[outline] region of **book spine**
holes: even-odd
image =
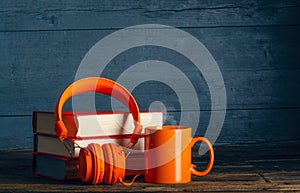
[[[33,133],[36,133],[37,123],[37,113],[35,110],[32,115],[32,125]]]
[[[79,163],[78,159],[74,158],[74,159],[67,158],[63,158],[58,156],[52,156],[52,155],[35,152],[33,152],[32,174],[55,180],[63,180],[80,179],[80,177],[78,167],[78,163]],[[48,164],[52,165],[59,162],[64,163],[65,167],[61,168],[61,166],[60,165],[60,169],[56,168],[54,170],[54,174],[52,170],[52,172],[47,172],[48,165],[43,164],[43,161],[39,160],[42,158],[47,160]],[[57,175],[57,173],[64,173],[63,177],[61,174]],[[61,177],[59,177],[57,176],[61,176]]]
[[[36,155],[34,151],[32,154],[32,173],[35,174],[36,174],[36,163],[37,165],[36,160]]]
[[[32,154],[35,156],[39,155],[49,157],[58,159],[68,162],[68,161],[72,161],[73,158],[75,160],[78,159],[78,155],[77,157],[72,157],[72,158],[70,157],[62,156],[54,154],[47,153],[41,152],[33,152]]]
[[[38,151],[37,148],[37,136],[35,133],[33,136],[33,152],[37,152]]]

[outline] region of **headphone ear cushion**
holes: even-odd
[[[103,151],[100,145],[95,143],[93,143],[88,145],[93,154],[92,158],[93,166],[91,182],[91,184],[97,184],[101,182],[102,182],[104,175],[105,171],[104,156]]]
[[[109,144],[104,144],[103,143],[102,148],[104,154],[105,164],[105,173],[103,181],[106,184],[111,184],[112,180],[113,172],[113,158],[114,160],[112,150]]]
[[[85,149],[81,149],[79,153],[79,169],[80,177],[83,182],[89,182],[91,179],[93,167],[92,160],[92,154],[89,149],[90,148],[83,148]]]
[[[125,154],[122,147],[114,144],[109,144],[112,151],[113,159],[113,171],[111,184],[115,184],[121,177],[121,180],[123,180],[125,176]]]
[[[120,171],[119,166],[120,168],[120,163],[119,163],[121,160],[118,150],[118,146],[114,144],[109,144],[112,151],[113,159],[113,172],[111,184],[115,184],[118,180],[120,175]]]
[[[125,154],[122,147],[120,146],[116,146],[117,153],[118,159],[118,164],[117,166],[119,175],[118,178],[119,180],[119,178],[124,179],[125,175],[126,160],[125,155]]]

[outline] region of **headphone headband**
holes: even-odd
[[[140,124],[140,112],[137,104],[134,98],[128,90],[120,84],[109,79],[96,77],[87,77],[89,78],[84,78],[76,81],[67,87],[61,95],[58,100],[56,105],[55,114],[55,131],[59,140],[63,140],[67,138],[68,131],[62,119],[62,112],[64,103],[70,98],[75,95],[76,95],[88,92],[95,92],[100,93],[111,96],[115,98],[124,104],[129,109],[132,114],[134,121],[135,128],[128,144],[126,145],[131,147],[138,142],[138,136],[141,132],[142,128]]]

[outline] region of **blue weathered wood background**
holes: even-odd
[[[133,25],[155,23],[173,26],[186,31],[199,39],[208,49],[217,61],[224,78],[227,94],[227,111],[225,123],[216,144],[240,144],[252,145],[259,143],[290,142],[300,139],[300,10],[300,0],[214,0],[194,0],[186,1],[176,0],[108,1],[84,0],[78,1],[68,0],[64,1],[56,0],[51,1],[41,0],[1,0],[0,5],[0,129],[0,149],[25,149],[32,148],[32,136],[31,119],[32,111],[54,109],[56,101],[63,89],[73,81],[78,67],[86,52],[98,41],[114,31]],[[200,81],[196,86],[201,105],[201,116],[198,135],[203,134],[211,113],[209,92],[201,74],[191,67],[185,58],[174,52],[153,47],[132,49],[118,56],[105,71],[103,76],[113,79],[117,78],[123,70],[137,62],[152,59],[159,59],[181,67],[191,81]],[[181,110],[176,97],[169,87],[153,82],[135,88],[134,94],[142,109],[147,109],[153,101],[161,100],[175,119]],[[108,98],[100,97],[103,106],[98,109],[107,108]],[[193,108],[186,108],[184,112],[189,113]]]

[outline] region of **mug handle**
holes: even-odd
[[[208,146],[210,158],[209,162],[205,170],[201,171],[196,170],[196,165],[192,164],[191,167],[191,174],[198,176],[204,176],[208,174],[212,168],[214,161],[214,151],[212,146],[208,139],[203,137],[195,137],[197,138],[193,138],[191,143],[191,147],[193,147],[196,142],[203,142]]]

